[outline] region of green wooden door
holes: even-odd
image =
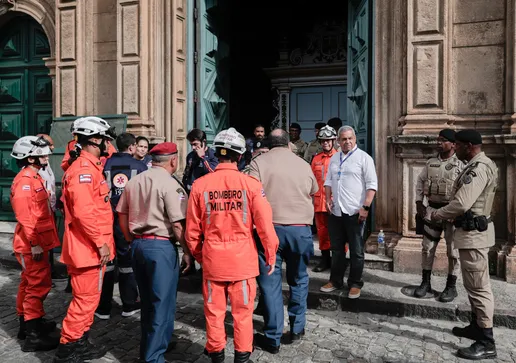
[[[27,16],[20,16],[12,19],[0,29],[0,173],[0,220],[15,220],[9,200],[11,180],[18,172],[15,162],[10,156],[13,144],[20,136],[31,135],[49,132],[52,119],[52,84],[48,69],[44,65],[43,58],[51,55],[48,40],[41,27],[36,21]]]
[[[348,88],[348,106],[347,110],[348,116],[348,124],[354,127],[357,135],[357,142],[359,147],[371,154],[373,149],[372,140],[372,81],[371,77],[372,57],[372,33],[371,29],[372,19],[372,0],[349,0],[348,5]]]
[[[216,0],[197,0],[194,14],[196,19],[196,51],[194,55],[194,61],[197,67],[196,78],[197,78],[195,95],[196,113],[196,126],[206,132],[208,140],[212,141],[216,134],[229,126],[229,43],[220,36],[224,25],[224,13],[223,6],[227,6],[227,2]]]

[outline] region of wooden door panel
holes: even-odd
[[[314,129],[314,125],[318,122],[326,122],[330,118],[331,110],[331,87],[304,87],[293,89],[292,91],[290,99],[291,104],[290,123],[299,123],[302,129],[301,135],[301,139],[308,142],[315,138]]]

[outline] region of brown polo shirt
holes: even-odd
[[[187,204],[188,198],[186,193],[176,180],[162,167],[154,166],[146,172],[137,175],[129,180],[121,197],[116,209],[118,213],[128,214],[129,226],[131,233],[138,235],[143,235],[147,234],[170,238],[173,238],[172,223],[186,219]]]
[[[273,214],[273,222],[276,224],[283,224],[287,225],[298,224],[305,224],[310,225],[313,223],[314,211],[312,200],[312,195],[318,191],[318,184],[309,164],[304,160],[293,153],[287,148],[276,147],[272,149],[268,152],[260,155],[251,161],[249,174],[262,182],[266,196],[272,208]]]

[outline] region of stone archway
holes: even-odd
[[[50,46],[50,58],[54,58],[55,54],[56,34],[55,27],[55,0],[4,0],[0,2],[0,6],[6,8],[8,12],[13,11],[27,14],[40,24],[48,39]]]

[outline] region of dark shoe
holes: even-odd
[[[225,359],[225,351],[223,350],[219,352],[217,352],[209,353],[205,347],[204,352],[204,354],[210,357],[212,362],[213,363],[223,363]]]
[[[263,334],[255,334],[254,337],[254,346],[256,346],[263,350],[268,352],[271,354],[275,354],[279,353],[280,347],[280,345],[277,346],[270,343],[267,339]]]
[[[40,326],[43,332],[45,333],[49,333],[53,332],[56,328],[56,323],[53,321],[46,320],[45,318],[40,318]],[[26,338],[26,325],[23,316],[19,316],[20,327],[19,330],[17,337],[21,340],[25,340]]]
[[[305,330],[303,329],[301,332],[296,334],[297,333],[290,332],[290,339],[292,342],[297,341],[302,339],[305,334]]]
[[[329,250],[325,250],[320,252],[323,254],[318,264],[314,267],[312,271],[317,272],[321,272],[331,268],[331,257],[330,252]]]
[[[452,275],[448,275],[446,286],[442,293],[441,293],[439,297],[439,301],[444,302],[451,302],[458,296],[456,288],[456,284],[457,276]]]
[[[485,329],[479,329],[482,338],[478,340],[469,347],[467,348],[461,348],[457,351],[457,355],[463,358],[473,360],[492,359],[497,357],[496,347],[493,335],[493,328]]]
[[[458,337],[462,337],[476,341],[482,339],[482,332],[480,328],[477,326],[476,319],[471,321],[470,325],[467,326],[462,328],[460,327],[454,327],[452,330],[453,335],[457,336]]]
[[[45,351],[52,350],[56,348],[59,344],[59,336],[53,336],[44,331],[42,327],[41,319],[34,319],[25,322],[26,328],[26,338],[23,346],[22,347],[22,351],[26,352]]]
[[[130,305],[127,305],[123,307],[122,317],[129,317],[140,312],[141,310],[141,304],[139,301],[134,304]]]
[[[425,297],[427,293],[432,292],[431,283],[431,275],[432,271],[430,270],[423,270],[422,276],[423,276],[422,282],[420,286],[415,289],[414,294],[415,297],[420,298]]]
[[[84,361],[77,353],[77,342],[73,342],[71,343],[63,344],[59,344],[54,357],[53,363],[84,363]]]
[[[251,352],[241,352],[235,351],[234,358],[234,363],[245,363],[249,362]]]
[[[76,354],[84,360],[89,360],[100,359],[105,355],[107,350],[105,346],[100,345],[96,345],[89,341],[89,331],[84,333],[82,337],[76,342]]]

